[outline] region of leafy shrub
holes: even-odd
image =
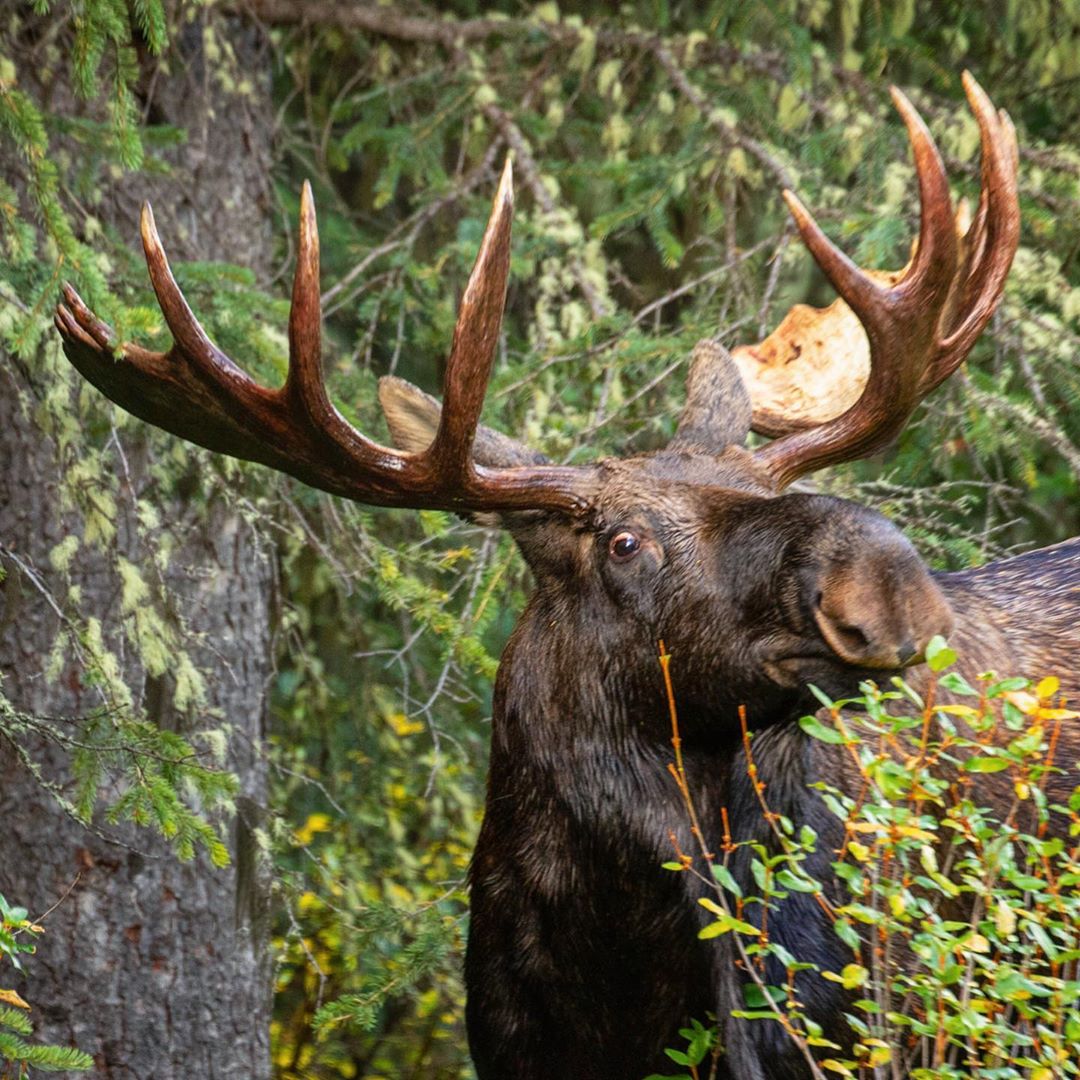
[[[770,809],[766,782],[757,775],[751,733],[743,733],[747,764],[771,833],[769,843],[725,841],[718,855],[702,849],[666,865],[674,871],[698,874],[713,893],[700,901],[716,918],[699,932],[702,939],[730,935],[749,975],[745,1008],[733,1015],[761,1023],[779,1023],[802,1050],[814,1077],[833,1076],[941,1080],[963,1077],[1038,1080],[1080,1075],[1074,1049],[1080,1039],[1080,794],[1070,774],[1075,762],[1063,760],[1062,726],[1080,714],[1062,707],[1056,677],[1037,682],[984,674],[973,685],[955,671],[935,676],[923,696],[899,678],[888,691],[864,682],[860,698],[834,702],[820,695],[824,709],[800,722],[805,732],[849,756],[855,791],[824,780],[812,784],[841,825],[831,881],[806,869],[821,840],[812,829]],[[822,905],[852,960],[836,972],[805,962],[768,936],[769,919],[792,893],[809,893]],[[852,1037],[845,1047],[827,1039],[805,1010],[806,971],[849,991],[845,1016]],[[687,1070],[681,1080],[700,1079],[719,1039],[697,1024],[682,1033],[690,1045],[667,1053]],[[930,666],[941,673],[956,657],[939,639],[930,651]],[[692,794],[677,766],[676,774],[692,814]]]

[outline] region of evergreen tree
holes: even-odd
[[[92,1063],[104,1073],[146,1076],[267,1076],[270,997],[265,846],[266,764],[262,740],[271,654],[272,559],[258,528],[185,456],[86,392],[58,350],[48,317],[61,279],[70,279],[126,323],[146,327],[158,318],[131,292],[125,308],[108,300],[105,282],[119,262],[124,274],[112,283],[134,282],[138,201],[150,195],[177,255],[216,283],[215,260],[240,259],[250,268],[236,282],[240,291],[269,276],[269,59],[264,36],[249,23],[186,7],[167,15],[159,3],[100,2],[32,13],[22,4],[5,10],[3,94],[5,212],[0,440],[0,892],[33,914],[43,931],[18,973],[0,961],[0,981],[31,1008],[4,1012],[0,1054],[36,1070]],[[248,147],[241,161],[230,153],[238,138]]]

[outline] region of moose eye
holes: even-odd
[[[629,531],[621,531],[611,538],[608,548],[611,558],[617,561],[625,561],[636,555],[641,546],[639,538],[633,533]]]

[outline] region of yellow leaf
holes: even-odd
[[[851,1077],[854,1075],[849,1067],[837,1060],[833,1059],[826,1059],[821,1062],[821,1067],[840,1074],[844,1076]]]
[[[854,989],[864,984],[869,976],[869,971],[862,966],[854,963],[845,966],[839,974],[829,971],[822,971],[821,976],[828,981],[841,983],[845,989]]]
[[[862,985],[866,982],[869,976],[869,971],[861,965],[853,963],[847,965],[843,968],[841,973],[842,983],[845,989],[853,989]]]
[[[749,170],[748,161],[745,153],[741,148],[737,147],[730,152],[726,165],[727,171],[733,176],[737,178],[742,178],[747,176]]]
[[[550,1],[539,4],[534,8],[533,14],[537,21],[554,24],[559,22],[560,14],[558,4]]]
[[[1039,699],[1044,700],[1053,697],[1058,691],[1060,684],[1058,677],[1049,676],[1040,680],[1035,689],[1035,693]]]
[[[1004,938],[1011,937],[1015,930],[1017,921],[1016,913],[1004,901],[999,900],[995,916],[995,928],[999,937]]]
[[[424,728],[423,722],[416,720],[409,720],[404,713],[398,712],[392,714],[387,717],[387,721],[397,736],[401,738],[421,732]]]
[[[315,834],[330,831],[332,827],[332,818],[326,813],[312,813],[307,819],[304,825],[294,833],[295,841],[302,845],[310,844]]]
[[[936,838],[934,834],[918,827],[907,825],[901,825],[896,828],[898,835],[928,842],[933,842]]]
[[[923,868],[928,874],[932,874],[938,871],[938,865],[936,851],[928,845],[924,845],[920,850],[920,861]]]
[[[623,62],[618,58],[606,61],[597,72],[597,89],[600,95],[605,97],[609,95],[617,81]]]
[[[945,705],[934,705],[935,712],[964,717],[978,716],[980,711],[970,706],[954,704],[949,704]]]
[[[415,899],[412,893],[403,886],[395,882],[391,881],[385,883],[385,888],[392,903],[401,908],[407,908],[411,906],[415,903]]]
[[[21,997],[16,991],[0,989],[0,1002],[29,1011],[30,1007]]]
[[[1050,708],[1046,709],[1040,708],[1037,712],[1037,718],[1040,720],[1057,720],[1074,719],[1080,716],[1080,712],[1072,710],[1060,708]]]
[[[782,129],[789,131],[804,123],[809,115],[809,108],[801,99],[796,89],[789,83],[782,87],[777,104],[777,121]]]

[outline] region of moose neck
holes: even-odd
[[[524,791],[556,798],[575,815],[593,823],[611,814],[638,816],[656,829],[655,846],[668,857],[670,830],[678,827],[685,811],[668,767],[673,758],[671,717],[656,642],[648,627],[623,630],[635,640],[612,640],[610,628],[598,635],[595,623],[579,627],[576,616],[589,606],[541,594],[533,598],[503,656],[496,687],[491,776],[492,793],[520,799]],[[726,806],[743,839],[758,838],[767,823],[751,787],[736,703],[696,695],[676,682],[676,697],[691,788],[705,821],[716,821],[714,844],[720,843],[720,808]],[[808,710],[800,696],[779,693],[772,708],[754,713],[753,759],[770,784],[771,808],[798,821],[821,813],[820,798],[806,787],[815,752],[795,720]]]

